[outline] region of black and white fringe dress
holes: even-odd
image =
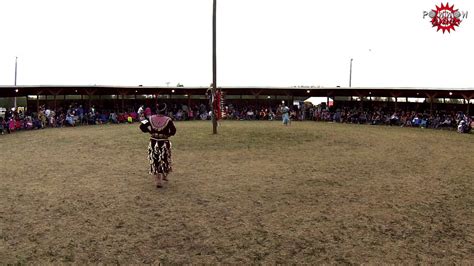
[[[162,174],[166,177],[168,173],[172,171],[172,164],[171,151],[172,145],[168,137],[175,135],[176,131],[173,121],[169,117],[160,115],[152,115],[149,120],[143,120],[141,123],[140,128],[142,132],[151,134],[148,149],[148,157],[150,165],[149,173],[153,175]]]

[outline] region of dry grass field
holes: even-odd
[[[155,189],[151,175],[147,175],[147,136],[139,131],[138,124],[51,129],[0,136],[0,263],[7,263],[199,263],[314,263],[405,263],[474,264],[474,135],[462,135],[454,132],[392,127],[304,122],[295,122],[289,127],[284,127],[278,122],[234,122],[224,121],[217,136],[212,136],[210,122],[177,122],[178,133],[173,139],[174,172],[164,189]]]

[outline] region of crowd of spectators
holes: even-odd
[[[61,107],[56,110],[53,110],[43,106],[39,110],[39,112],[25,112],[15,110],[7,111],[3,117],[0,116],[0,134],[11,133],[16,131],[37,129],[63,127],[74,127],[78,125],[91,125],[113,123],[121,123],[137,121],[138,119],[138,114],[132,111],[128,112],[123,112],[107,111],[105,110],[99,111],[93,106],[87,109],[78,104],[73,104],[65,108]]]
[[[311,107],[307,109],[307,113],[312,120],[319,121],[324,121],[341,123],[365,124],[410,127],[414,127],[440,129],[456,129],[461,133],[469,133],[473,125],[473,118],[462,112],[457,112],[435,111],[431,112],[427,111],[393,110],[385,108],[370,108],[366,109],[360,108],[339,108],[332,110],[325,108]]]
[[[395,110],[385,107],[374,106],[366,108],[343,107],[339,106],[329,108],[324,105],[312,105],[307,103],[300,106],[290,106],[290,120],[308,120],[344,123],[413,127],[457,130],[462,133],[469,133],[473,125],[472,117],[460,112],[435,111],[431,113],[426,111],[402,110]],[[0,134],[9,133],[22,130],[39,129],[51,127],[74,127],[78,125],[85,125],[132,123],[140,120],[153,114],[153,107],[141,105],[137,108],[131,107],[125,112],[118,112],[111,110],[98,110],[93,106],[86,108],[79,104],[72,104],[66,107],[62,107],[55,110],[42,106],[38,112],[7,111],[4,118],[0,116]],[[222,119],[233,120],[281,120],[283,104],[271,106],[266,105],[234,104],[229,103],[222,108]],[[183,104],[174,104],[169,106],[167,115],[177,121],[188,120],[211,120],[211,113],[209,107],[202,103],[191,106]]]

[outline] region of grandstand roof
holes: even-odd
[[[319,87],[282,87],[260,86],[226,86],[220,87],[226,94],[235,95],[282,95],[300,97],[353,96],[394,97],[422,97],[449,98],[474,98],[474,88],[444,88],[422,87]],[[89,94],[98,95],[112,95],[123,94],[127,95],[142,94],[204,95],[209,87],[174,87],[152,86],[124,86],[102,85],[22,85],[15,86],[7,85],[0,85],[0,97],[8,97],[34,95],[85,95]]]

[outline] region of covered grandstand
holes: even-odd
[[[265,104],[276,104],[281,102],[292,103],[296,101],[303,101],[311,97],[325,97],[327,102],[332,101],[336,107],[339,103],[354,105],[363,105],[372,102],[378,102],[398,108],[402,108],[422,103],[428,106],[430,110],[442,109],[449,107],[472,114],[474,109],[470,107],[474,102],[474,88],[430,88],[398,87],[256,87],[245,86],[247,87],[219,87],[225,95],[225,100],[229,102],[239,102]],[[163,100],[174,103],[193,104],[207,102],[208,87],[168,87],[146,86],[106,86],[100,85],[77,86],[41,85],[37,86],[31,85],[21,86],[0,86],[0,107],[10,108],[14,106],[14,100],[16,96],[18,106],[26,107],[29,111],[35,111],[44,104],[53,108],[71,102],[80,103],[86,106],[94,105],[112,109],[123,110],[128,106],[135,106],[139,104],[150,104]]]

